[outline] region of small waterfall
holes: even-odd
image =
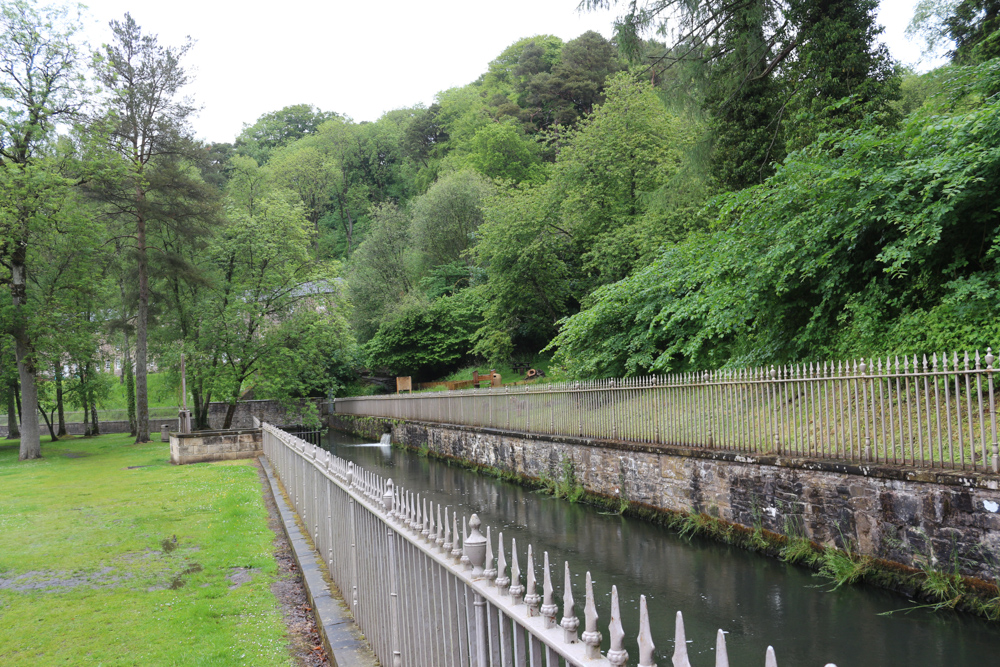
[[[380,445],[391,445],[391,433],[383,433],[380,440]]]

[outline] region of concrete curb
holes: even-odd
[[[371,667],[378,664],[374,653],[346,608],[346,604],[339,597],[334,597],[322,574],[325,565],[302,534],[296,521],[296,515],[287,505],[266,456],[260,456],[259,460],[265,472],[281,518],[283,526],[295,559],[302,574],[304,583],[323,643],[332,664],[338,667]]]

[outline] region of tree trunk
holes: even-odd
[[[91,404],[92,428],[92,434],[96,436],[100,434],[99,426],[98,413],[96,407],[96,402],[94,401],[92,396]]]
[[[17,242],[11,258],[11,288],[14,311],[14,323],[11,332],[15,342],[15,354],[21,390],[22,421],[19,460],[27,460],[41,458],[41,444],[37,412],[38,408],[35,361],[24,309],[27,298],[26,288],[27,278],[27,243],[22,240]]]
[[[11,382],[7,394],[8,435],[7,438],[11,440],[20,438],[20,433],[18,421],[18,415],[15,404],[17,391],[17,382]]]
[[[223,430],[231,428],[231,426],[234,416],[237,405],[237,402],[231,402],[228,406],[223,426],[222,427]]]
[[[140,214],[137,227],[137,244],[139,291],[136,333],[136,398],[137,422],[136,443],[144,443],[149,441],[148,397],[147,388],[147,332],[149,297],[148,264],[145,221]],[[144,194],[140,189],[136,195],[141,209],[144,199]]]
[[[78,363],[80,383],[80,399],[82,411],[82,420],[83,434],[86,438],[92,435],[89,418],[90,413],[89,408],[89,395],[86,389],[87,382],[89,381],[89,363]]]
[[[63,383],[62,366],[61,361],[57,361],[55,365],[55,375],[56,395],[58,418],[58,436],[63,436],[67,435],[64,406],[63,393]]]
[[[135,393],[135,381],[127,333],[125,339],[125,357],[123,361],[123,376],[125,379],[125,387],[130,433],[133,437],[137,435],[137,423]]]
[[[54,431],[51,418],[46,413],[44,409],[42,409],[39,411],[50,433],[51,439],[53,443],[59,440],[59,439]],[[56,412],[54,408],[53,413]]]

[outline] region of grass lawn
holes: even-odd
[[[284,623],[271,586],[278,576],[257,470],[247,461],[171,466],[166,442],[134,446],[127,434],[44,442],[42,460],[19,463],[17,442],[0,440],[0,665],[292,665]]]

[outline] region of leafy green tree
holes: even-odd
[[[544,180],[545,174],[542,164],[540,146],[533,140],[525,135],[521,125],[509,122],[489,124],[481,128],[472,139],[467,159],[468,164],[478,172],[490,178],[515,182],[540,182]]]
[[[481,324],[482,304],[478,302],[475,293],[467,290],[457,295],[437,299],[430,302],[411,302],[396,312],[390,320],[380,325],[375,335],[363,346],[371,368],[385,368],[398,375],[409,375],[421,378],[434,378],[453,370],[470,353],[472,336]]]
[[[275,190],[255,200],[252,211],[245,200],[232,200],[228,222],[208,248],[214,269],[208,294],[204,294],[199,307],[204,311],[197,324],[203,329],[198,337],[195,363],[200,363],[215,395],[220,396],[230,405],[222,428],[229,428],[237,404],[245,389],[259,383],[274,392],[282,388],[310,391],[318,381],[325,388],[331,379],[308,373],[287,373],[289,368],[315,367],[319,350],[343,357],[352,346],[347,335],[348,317],[336,274],[337,266],[315,262],[309,252],[313,232],[300,203],[289,193]],[[282,372],[299,379],[297,384],[271,377],[283,363]],[[326,368],[328,364],[319,363],[318,368]]]
[[[322,111],[309,104],[289,105],[277,111],[266,113],[251,125],[245,124],[235,143],[235,149],[239,154],[253,159],[260,165],[268,163],[273,152],[280,147],[288,145],[305,136],[316,133],[320,125],[327,121],[340,117],[338,113]]]
[[[4,328],[13,338],[21,392],[22,414],[27,415],[22,424],[19,459],[23,460],[41,457],[40,436],[35,416],[38,407],[37,374],[40,369],[32,327],[32,307],[28,300],[30,247],[42,236],[58,233],[54,224],[60,216],[61,204],[69,181],[58,171],[58,163],[47,158],[51,153],[51,140],[57,125],[73,119],[80,105],[84,86],[78,67],[79,51],[73,39],[77,26],[66,8],[38,6],[26,0],[0,3],[0,112],[0,264],[8,273],[5,282],[10,291],[10,307],[0,313]]]
[[[654,194],[669,183],[681,164],[682,148],[697,132],[668,113],[649,84],[623,72],[607,81],[607,100],[573,130],[565,132],[564,143],[547,182],[536,187],[508,187],[489,202],[473,253],[479,266],[486,272],[484,325],[477,334],[476,352],[495,362],[507,358],[517,347],[539,349],[555,334],[557,321],[574,312],[592,288],[624,277],[647,256],[653,255],[662,243],[683,238],[688,229],[666,227],[665,222],[678,220],[650,207]]]
[[[483,219],[482,209],[486,198],[492,195],[495,189],[491,183],[475,172],[464,171],[447,175],[436,181],[425,194],[413,200],[412,207],[411,237],[419,247],[425,259],[425,263],[431,266],[452,263],[463,259],[474,241],[476,232]]]
[[[591,296],[589,307],[564,321],[553,345],[558,348],[557,360],[580,376],[602,376],[697,368],[778,363],[841,354],[861,355],[983,348],[996,338],[1000,289],[996,276],[1000,221],[992,185],[1000,175],[1000,100],[988,93],[1000,82],[1000,61],[955,72],[946,95],[912,115],[900,130],[844,130],[793,154],[766,183],[722,198],[717,233],[696,235],[680,245],[667,247],[656,261],[622,281],[602,287]]]
[[[862,121],[889,124],[896,122],[893,103],[898,95],[898,78],[886,47],[876,42],[881,29],[875,22],[875,0],[798,0],[788,3],[700,1],[694,4],[677,0],[651,0],[630,3],[615,23],[618,45],[635,61],[645,54],[644,32],[657,30],[668,38],[667,60],[674,62],[695,59],[708,64],[711,73],[706,102],[715,119],[715,129],[721,131],[716,142],[720,164],[717,174],[732,188],[754,183],[771,173],[771,164],[780,160],[787,150],[806,146],[824,132],[856,126]],[[618,5],[617,0],[589,0],[583,4],[590,9]]]
[[[118,160],[116,167],[108,170],[90,183],[92,193],[105,203],[119,226],[118,238],[131,241],[126,247],[134,259],[138,286],[135,347],[137,422],[137,442],[149,441],[147,380],[149,323],[151,298],[150,263],[151,240],[163,227],[187,234],[198,234],[214,213],[217,200],[214,189],[206,187],[200,173],[190,167],[189,162],[204,156],[203,150],[191,141],[188,120],[195,109],[179,95],[189,79],[180,61],[192,46],[190,39],[179,47],[162,46],[154,35],[145,34],[127,12],[122,21],[111,21],[112,42],[104,46],[96,67],[97,77],[109,94],[100,127],[106,134],[107,148]]]
[[[372,221],[368,234],[353,256],[348,276],[349,292],[354,308],[354,326],[360,340],[364,343],[375,334],[381,322],[386,321],[411,292],[413,287],[413,273],[412,242],[409,216],[392,204],[384,204],[374,208],[371,213]]]

